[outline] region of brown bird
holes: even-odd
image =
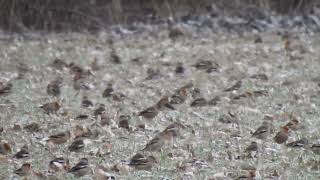
[[[10,144],[5,142],[1,142],[0,145],[0,154],[6,155],[12,152],[11,145]]]
[[[96,57],[95,57],[93,61],[91,62],[90,66],[93,71],[97,71],[101,69],[101,65]]]
[[[310,148],[313,153],[315,154],[320,155],[320,144],[313,144]]]
[[[21,151],[19,151],[12,157],[17,159],[28,158],[30,155],[30,153],[29,153],[27,145],[25,145],[19,150]]]
[[[185,72],[185,68],[184,68],[182,63],[180,62],[178,63],[177,64],[175,71],[176,74],[183,74]]]
[[[59,158],[56,158],[52,160],[49,162],[49,166],[52,170],[57,171],[65,170],[66,172],[69,168],[69,160],[67,160],[61,157],[57,157]]]
[[[101,165],[99,165],[95,167],[94,170],[94,174],[95,180],[116,180],[116,177],[113,175],[109,173],[108,174],[109,169]],[[116,170],[120,169],[116,167],[113,168],[117,168],[114,170]],[[117,166],[116,164],[115,166]]]
[[[47,114],[58,113],[56,112],[60,109],[61,105],[56,101],[48,103],[47,103],[39,107],[42,109],[43,109],[43,111]]]
[[[63,132],[59,133],[49,136],[49,140],[47,140],[55,144],[61,144],[66,143],[69,139],[71,135],[71,134],[68,130],[67,132]]]
[[[180,135],[180,129],[184,129],[186,128],[182,123],[178,122],[174,122],[172,123],[165,128],[160,134],[167,133],[165,132],[170,132],[174,138],[175,137],[176,137]]]
[[[38,123],[34,122],[33,122],[29,124],[28,124],[23,127],[26,131],[31,132],[39,132],[41,129],[40,125]]]
[[[291,130],[295,131],[299,129],[300,127],[301,129],[301,125],[299,121],[297,120],[299,119],[294,118],[290,120],[285,126],[289,128]]]
[[[147,119],[150,120],[154,118],[158,115],[159,111],[157,104],[156,106],[152,106],[138,113],[138,116],[142,116]]]
[[[279,144],[281,144],[287,141],[288,140],[289,132],[289,128],[287,126],[283,126],[285,127],[282,127],[280,131],[278,132],[274,138],[274,141]]]
[[[73,82],[73,86],[74,90],[78,91],[82,90],[87,91],[91,89],[91,88],[87,81],[85,80],[87,79],[81,78],[77,79],[76,78]]]
[[[63,60],[57,58],[51,63],[51,67],[55,68],[56,69],[61,70],[66,67],[68,67],[68,64],[63,61]]]
[[[31,175],[33,171],[32,170],[31,164],[29,163],[24,163],[20,168],[14,171],[14,173],[20,176],[27,176]]]
[[[88,119],[89,117],[90,116],[85,114],[81,114],[77,116],[76,115],[75,119],[80,120]]]
[[[148,68],[146,72],[147,74],[147,78],[146,76],[145,80],[149,80],[154,79],[161,77],[161,73],[159,69]]]
[[[242,80],[238,81],[232,86],[224,90],[224,92],[235,91],[240,89],[242,85],[242,81],[240,81]]]
[[[255,79],[266,81],[268,81],[269,78],[268,77],[266,74],[255,74],[251,76],[250,77],[250,78]]]
[[[156,135],[152,140],[147,143],[144,149],[141,150],[144,151],[161,151],[161,149],[165,144],[165,140],[163,136],[161,135]]]
[[[250,145],[245,149],[245,152],[249,152],[249,153],[253,151],[257,151],[258,150],[258,146],[257,142],[253,141],[252,141]]]
[[[105,112],[100,115],[101,122],[100,120],[100,125],[103,126],[108,125],[108,127],[111,123],[111,116],[110,118],[106,112]]]
[[[168,96],[164,96],[156,103],[156,107],[157,106],[159,110],[165,110],[163,109],[168,108],[172,110],[176,109],[170,104],[169,98]]]
[[[298,148],[299,147],[303,147],[307,145],[308,145],[308,139],[304,138],[303,138],[301,139],[300,139],[296,141],[291,142],[286,144],[287,147]]]
[[[211,99],[208,103],[208,105],[212,106],[216,106],[221,100],[222,99],[218,96],[215,96],[215,97]]]
[[[170,104],[181,104],[185,102],[187,98],[187,88],[184,87],[179,89],[171,96],[170,100]]]
[[[194,99],[190,105],[192,107],[202,107],[207,105],[208,103],[206,99],[201,97],[199,98]]]
[[[249,93],[251,93],[253,97],[268,96],[268,91],[264,90],[256,90],[252,92]]]
[[[88,100],[90,99],[86,96],[83,96],[81,104],[82,107],[87,108],[91,106],[93,106],[93,104],[91,100]]]
[[[127,129],[128,131],[129,129],[129,124],[130,116],[126,115],[120,115],[119,120],[118,127]]]
[[[118,54],[116,52],[114,48],[113,47],[110,55],[111,62],[113,62],[115,64],[121,64],[122,63],[120,58]]]
[[[182,28],[183,27],[177,26],[173,27],[172,26],[169,30],[169,34],[168,35],[171,40],[175,40],[179,37],[183,36],[185,34]]]
[[[254,137],[258,139],[266,139],[270,134],[274,132],[274,124],[273,126],[272,121],[264,121],[261,126],[258,127],[256,131],[252,134],[252,137]]]
[[[173,143],[174,138],[180,135],[180,130],[181,128],[185,128],[186,127],[182,124],[178,122],[175,122],[169,125],[162,131],[156,136],[158,136],[164,140],[164,143],[170,142],[168,143]]]
[[[75,74],[76,77],[79,77],[77,78],[73,78],[75,79],[79,79],[84,77],[83,75],[85,74],[85,70],[80,66],[74,63],[74,62],[70,62],[72,63],[69,63],[68,67],[71,73]]]
[[[106,111],[105,106],[104,104],[103,104],[99,104],[99,106],[95,109],[93,114],[95,118],[99,117],[97,116],[102,114]]]
[[[192,65],[197,69],[202,70],[207,70],[205,71],[209,73],[212,72],[213,70],[216,71],[217,71],[219,67],[219,64],[218,64],[214,62],[214,63],[210,61],[206,60],[199,60],[196,64]]]
[[[102,96],[104,97],[108,97],[112,96],[112,95],[114,91],[113,87],[111,86],[114,86],[110,83],[109,83],[105,90],[103,92]]]
[[[61,93],[60,88],[62,84],[63,79],[60,77],[58,77],[58,78],[52,81],[47,85],[47,89],[46,90],[48,95],[57,96],[59,96]]]
[[[89,162],[88,164],[88,159],[86,158],[82,158],[77,164],[68,171],[68,173],[71,173],[75,175],[76,177],[80,177],[85,175],[89,173],[90,171]]]
[[[10,93],[12,89],[12,85],[13,86],[10,82],[6,83],[0,82],[0,97],[2,95],[6,95]]]
[[[149,171],[151,170],[153,165],[157,162],[155,158],[156,157],[150,156],[146,157],[139,153],[138,153],[132,157],[129,163],[129,166],[131,166],[135,168],[137,170],[144,170]]]
[[[19,62],[16,66],[16,68],[18,72],[17,80],[18,79],[23,79],[25,75],[29,70],[30,72],[30,69],[27,64]]]
[[[84,149],[85,148],[85,144],[83,138],[77,138],[77,139],[73,141],[71,145],[68,147],[69,151],[74,152],[78,152]]]

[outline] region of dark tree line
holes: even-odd
[[[138,21],[145,21],[152,22],[159,18],[169,16],[177,18],[182,15],[187,13],[194,14],[199,14],[209,10],[209,5],[213,3],[225,10],[229,11],[233,11],[245,6],[252,5],[267,10],[274,10],[280,13],[293,13],[300,12],[316,3],[316,0],[0,0],[0,29],[8,31],[21,32],[26,30],[65,31],[65,30],[80,31],[86,30],[91,31],[97,30],[103,28],[107,28],[109,24],[123,23],[127,24]]]

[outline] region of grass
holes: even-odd
[[[39,40],[17,40],[0,42],[0,81],[12,80],[13,86],[12,94],[0,98],[0,120],[4,130],[1,139],[8,141],[16,152],[25,144],[29,144],[31,159],[15,161],[0,164],[0,176],[6,179],[14,179],[13,171],[24,162],[31,162],[35,171],[46,173],[48,169],[48,163],[56,156],[68,157],[72,166],[83,156],[90,158],[90,166],[102,165],[110,167],[116,164],[124,166],[122,160],[127,160],[140,150],[158,132],[162,130],[173,120],[179,120],[190,128],[182,129],[182,137],[177,138],[174,147],[167,145],[161,153],[153,152],[159,163],[150,171],[110,172],[120,179],[155,179],[164,178],[171,179],[181,177],[196,179],[205,179],[212,178],[221,173],[232,179],[242,174],[246,174],[251,167],[256,167],[261,177],[266,180],[275,170],[281,176],[290,179],[317,179],[320,174],[316,167],[320,164],[312,164],[313,160],[320,160],[308,148],[292,149],[273,143],[273,134],[266,142],[258,141],[259,147],[263,150],[254,158],[238,159],[251,141],[256,141],[250,134],[262,123],[263,115],[270,114],[276,117],[276,131],[288,122],[285,113],[293,113],[306,128],[290,133],[289,142],[306,136],[313,144],[319,140],[319,98],[319,86],[311,78],[318,77],[319,61],[319,42],[310,35],[295,33],[303,38],[301,42],[308,49],[307,53],[302,54],[302,60],[290,60],[284,49],[281,37],[269,32],[262,34],[263,44],[253,44],[253,35],[249,34],[242,37],[231,37],[227,34],[213,34],[205,30],[196,37],[187,35],[174,42],[167,38],[167,32],[161,30],[156,37],[144,34],[115,39],[115,48],[123,63],[117,66],[110,62],[110,48],[106,42],[109,37],[80,34],[57,35],[53,34]],[[133,115],[159,100],[161,96],[171,94],[176,89],[191,81],[201,90],[201,95],[209,100],[219,94],[222,100],[217,106],[208,106],[197,108],[190,107],[192,98],[190,94],[186,103],[178,106],[176,110],[161,112],[152,122]],[[72,141],[54,148],[53,155],[49,153],[42,139],[56,132],[75,129],[78,124],[99,130],[100,136],[95,139],[91,139],[84,153],[71,153],[66,149]],[[96,57],[103,68],[94,72],[94,77],[89,81],[95,88],[87,92],[76,93],[72,86],[72,78],[67,70],[57,71],[47,66],[57,57],[69,62],[75,62],[87,68]],[[92,114],[92,109],[84,109],[80,107],[81,98],[85,93],[95,104],[104,103],[113,123],[110,128],[94,126],[95,120],[75,120],[74,117],[80,114]],[[56,99],[47,95],[45,89],[49,81],[57,76],[64,76],[61,99],[63,106],[61,112],[66,111],[67,115],[45,115],[38,106]],[[190,66],[200,59],[205,59],[220,63],[221,71],[208,74]],[[146,123],[146,131],[129,131],[117,128],[117,117],[122,114],[131,116],[130,125],[133,129],[142,122]],[[128,96],[122,101],[118,102],[102,97],[103,91],[109,81],[114,82],[115,90]],[[231,94],[237,94],[254,90],[268,90],[269,96],[253,98],[245,98],[232,103],[229,98]],[[40,123],[42,131],[34,134],[23,130],[13,130],[14,124],[26,125],[32,122]],[[229,111],[236,112],[240,128],[234,123],[226,124],[219,121],[220,117]],[[23,79],[15,79],[17,72],[15,67],[19,62],[27,64],[30,69]],[[145,80],[147,68],[159,68],[162,75],[159,79]],[[222,91],[242,78],[243,85],[238,91],[227,93]],[[183,75],[173,74],[176,62],[183,62],[187,72]],[[255,80],[248,77],[257,73],[264,73],[269,77],[268,81]],[[68,179],[75,179],[71,174],[61,173],[57,177]],[[141,57],[141,62],[135,63],[130,61],[137,57]],[[110,152],[104,147],[108,143],[112,145]],[[285,80],[291,82],[284,85]],[[95,156],[99,150],[101,155]],[[184,170],[177,168],[184,166]],[[190,155],[193,150],[194,156]]]

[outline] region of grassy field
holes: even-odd
[[[113,46],[122,63],[116,64],[110,59],[111,49],[106,33],[96,36],[80,34],[47,35],[44,39],[32,40],[0,40],[0,82],[12,82],[12,92],[6,95],[0,96],[0,120],[3,130],[1,140],[10,144],[13,152],[2,156],[0,166],[0,179],[15,179],[19,177],[13,172],[25,162],[31,163],[34,171],[49,177],[48,168],[49,162],[56,157],[62,156],[69,159],[72,167],[83,157],[88,158],[90,167],[94,170],[97,165],[105,166],[108,172],[118,179],[234,179],[255,171],[257,179],[319,179],[319,155],[314,154],[310,149],[311,144],[318,143],[320,131],[319,125],[320,67],[320,40],[318,34],[311,35],[298,32],[292,34],[300,38],[292,38],[290,47],[286,49],[282,38],[274,32],[261,33],[263,43],[254,43],[256,36],[252,34],[240,36],[224,34],[213,34],[209,31],[204,30],[200,32],[190,32],[172,42],[166,30],[157,33],[132,35],[123,38],[115,37]],[[153,155],[157,160],[151,171],[139,171],[127,166],[126,162],[139,151],[158,133],[177,120],[186,127],[180,130],[180,136],[176,137],[173,144],[166,144],[160,152],[143,152],[149,155]],[[153,120],[147,120],[136,114],[154,104],[165,95],[172,95],[175,90],[191,82],[194,86],[189,90],[186,102],[175,106],[175,110],[163,110]],[[60,132],[69,131],[76,133],[79,127],[85,127],[98,132],[98,136],[86,139],[86,146],[82,152],[75,153],[68,150],[68,146],[72,143],[72,139],[63,144],[50,147],[45,139],[50,135]],[[75,91],[73,85],[73,77],[67,68],[59,70],[49,66],[57,57],[68,63],[74,62],[85,69],[92,69],[91,64],[96,60],[100,68],[91,71],[92,75],[84,80],[91,90]],[[291,113],[299,120],[302,127],[295,131],[290,130],[288,143],[304,137],[309,140],[310,145],[300,148],[290,148],[283,144],[276,144],[273,138],[283,125],[288,124]],[[264,141],[253,138],[251,134],[261,125],[266,115],[274,118],[275,132]],[[107,114],[111,120],[110,125],[102,126],[99,121],[92,117],[93,111],[99,103],[105,104]],[[47,84],[58,76],[63,77],[60,97],[52,97],[46,93]],[[207,60],[219,64],[218,70],[208,73],[192,66],[200,60]],[[57,114],[46,115],[39,106],[59,99],[62,106]],[[217,96],[221,99],[216,105],[208,105],[201,107],[190,107],[194,97],[203,97],[209,101]],[[113,83],[114,92],[125,96],[119,101],[115,101],[112,97],[103,98],[102,93],[109,82]],[[11,158],[23,145],[27,145],[31,157],[19,160]],[[129,115],[130,131],[118,127],[119,115]],[[258,152],[249,158],[244,151],[252,141],[258,142]],[[81,99],[85,94],[96,106],[89,108],[81,108]],[[22,127],[35,122],[41,126],[39,132],[30,132]],[[59,179],[76,179],[73,175],[62,171],[53,174]],[[241,79],[242,85],[238,90],[227,92],[223,91]],[[182,62],[185,69],[185,74],[176,74],[175,69],[178,62]],[[268,93],[261,96],[250,96],[249,92],[263,90]],[[21,70],[21,63],[27,65],[23,77],[17,78]],[[154,78],[148,79],[147,69],[156,71]],[[263,73],[267,79],[256,79],[251,76]],[[88,119],[81,120],[74,118],[81,114],[89,115]],[[236,101],[234,97],[244,93],[248,94]],[[94,179],[95,175],[89,174],[82,179]],[[145,123],[145,129],[138,129],[138,126]],[[199,89],[200,93],[196,93],[195,89]]]

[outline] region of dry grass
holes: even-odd
[[[317,143],[319,136],[319,88],[317,80],[311,80],[319,76],[319,40],[304,34],[299,34],[302,39],[300,43],[306,47],[306,53],[292,52],[299,59],[290,58],[284,48],[280,37],[272,33],[261,34],[264,41],[261,45],[253,43],[254,37],[250,35],[242,37],[232,37],[227,34],[215,35],[208,31],[201,32],[198,37],[186,36],[174,42],[167,38],[167,31],[160,31],[157,37],[142,34],[115,40],[115,48],[123,63],[115,66],[110,60],[110,48],[106,42],[109,37],[71,34],[62,36],[56,35],[48,36],[42,40],[0,42],[1,49],[0,56],[1,81],[13,80],[13,93],[0,99],[0,118],[3,129],[2,139],[8,141],[15,152],[25,144],[30,145],[31,159],[14,161],[9,158],[8,163],[0,164],[1,178],[8,179],[15,177],[12,172],[23,162],[31,162],[35,170],[46,174],[49,162],[55,156],[63,156],[70,159],[72,165],[76,163],[80,157],[88,157],[92,168],[98,165],[109,167],[116,164],[126,167],[121,160],[127,160],[142,148],[157,132],[162,130],[173,121],[179,120],[189,128],[182,129],[182,137],[177,138],[173,147],[166,145],[161,153],[151,153],[159,160],[151,172],[130,170],[118,173],[109,169],[118,179],[166,178],[171,179],[181,177],[195,179],[207,179],[221,174],[233,179],[241,174],[249,173],[246,169],[255,167],[263,179],[267,179],[276,171],[283,178],[318,178],[318,158],[307,148],[291,149],[273,142],[273,133],[266,142],[257,141],[262,151],[253,158],[238,159],[250,142],[256,140],[250,135],[262,122],[263,117],[268,113],[276,118],[276,130],[288,122],[287,114],[293,113],[306,128],[290,132],[289,142],[305,136],[312,143]],[[177,89],[191,81],[201,92],[201,96],[210,99],[216,96],[221,97],[221,101],[217,106],[189,107],[193,97],[189,95],[186,103],[177,106],[175,111],[164,110],[152,122],[133,115],[156,102],[161,96],[171,94]],[[94,130],[98,130],[100,134],[98,138],[90,140],[83,153],[71,153],[66,149],[71,142],[53,148],[52,155],[47,149],[47,145],[42,139],[56,132],[67,130],[74,130],[76,125],[88,126]],[[87,68],[96,57],[103,69],[95,72],[89,83],[95,88],[86,92],[76,93],[72,86],[72,78],[68,70],[58,71],[47,66],[57,57],[69,63],[74,62]],[[37,106],[55,99],[45,93],[46,84],[56,76],[64,77],[61,98],[63,106],[58,116],[44,114]],[[94,119],[82,120],[73,119],[80,114],[92,114],[92,110],[79,107],[82,95],[86,95],[95,103],[105,103],[108,114],[114,123],[108,127],[101,128]],[[209,74],[196,69],[192,65],[200,59],[206,59],[220,64],[221,70]],[[101,98],[102,91],[111,80],[116,90],[126,95],[123,101],[117,102],[109,98]],[[268,96],[241,99],[238,101],[230,101],[231,96],[254,90],[268,90]],[[35,133],[31,133],[24,130],[12,130],[14,124],[25,125],[33,122],[40,123],[42,131]],[[120,114],[130,115],[130,127],[137,130],[131,132],[118,128],[117,123]],[[19,62],[27,64],[30,69],[26,74],[24,79],[16,80],[16,67]],[[145,81],[147,68],[159,69],[162,75],[158,78]],[[237,115],[237,123],[222,123],[219,119],[230,111]],[[244,83],[239,90],[229,93],[222,91],[241,79]],[[183,62],[187,72],[183,75],[173,74],[177,62]],[[269,79],[265,81],[249,78],[256,73],[265,73]],[[74,179],[72,175],[58,172],[57,176],[61,178]],[[146,131],[135,129],[139,123],[146,123]],[[130,60],[138,57],[142,58],[138,64]],[[111,150],[105,147],[111,144]],[[64,117],[62,112],[68,112]],[[198,160],[192,164],[192,159]],[[187,169],[178,168],[183,166]],[[98,151],[101,155],[97,156]]]

